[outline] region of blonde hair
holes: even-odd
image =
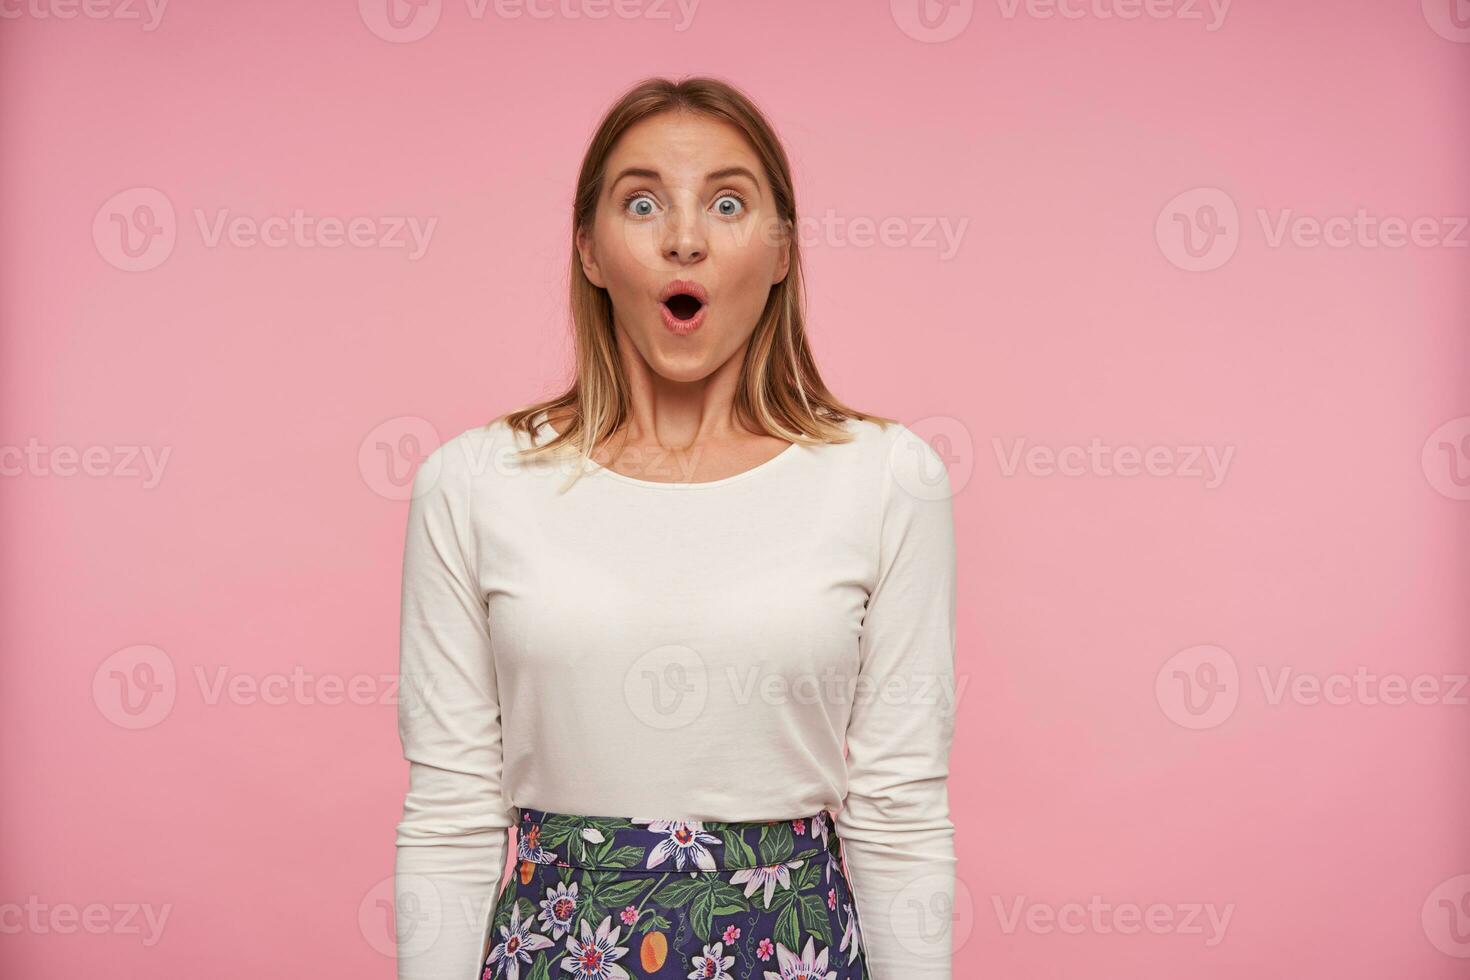
[[[520,451],[526,461],[575,446],[585,459],[624,424],[629,414],[628,385],[618,353],[608,291],[591,283],[584,274],[576,244],[579,232],[591,230],[605,178],[606,161],[619,137],[633,124],[658,114],[677,110],[702,114],[731,124],[743,133],[760,159],[772,190],[778,219],[790,239],[789,272],[773,288],[747,347],[733,405],[738,421],[753,430],[797,443],[844,442],[851,438],[842,425],[849,419],[873,420],[881,425],[895,420],[858,411],[838,401],[822,381],[807,342],[804,315],[805,299],[793,183],[787,156],[772,127],[748,97],[726,82],[706,77],[691,77],[678,82],[662,78],[647,78],[628,90],[605,114],[588,145],[580,170],[573,207],[570,273],[570,305],[575,347],[575,375],[564,393],[501,416],[512,430],[531,435],[553,412],[570,417],[547,442]]]

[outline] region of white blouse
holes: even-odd
[[[949,980],[955,856],[946,782],[954,722],[955,550],[948,476],[935,450],[903,425],[848,421],[851,443],[790,447],[754,469],[707,483],[664,483],[633,478],[587,461],[587,472],[564,492],[576,458],[520,464],[513,451],[531,443],[499,420],[450,438],[424,461],[415,478],[408,520],[402,579],[400,734],[411,778],[397,832],[398,980],[470,980],[478,975],[518,806],[575,814],[722,821],[778,821],[834,811],[873,980]]]

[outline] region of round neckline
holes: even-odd
[[[698,482],[671,482],[647,480],[626,475],[611,469],[590,458],[586,460],[595,474],[605,475],[619,482],[636,486],[667,490],[694,490],[720,487],[743,480],[775,466],[782,460],[792,456],[801,447],[800,443],[792,442],[784,449],[771,458],[748,469],[717,480]],[[543,417],[541,424],[555,436],[561,435],[547,417]]]

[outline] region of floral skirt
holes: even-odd
[[[854,896],[843,865],[842,848],[829,810],[806,818],[766,822],[701,822],[576,815],[521,808],[517,839],[518,867],[496,898],[481,980],[627,980],[631,978],[710,980],[869,980]]]

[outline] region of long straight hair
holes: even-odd
[[[623,425],[630,412],[628,383],[618,355],[610,298],[606,290],[591,283],[584,273],[576,244],[580,231],[591,232],[610,154],[621,135],[639,121],[670,111],[694,112],[727,122],[742,132],[760,159],[774,195],[777,214],[790,243],[789,273],[772,287],[760,320],[748,343],[734,399],[734,412],[741,423],[752,430],[798,443],[844,442],[851,438],[842,425],[849,419],[873,420],[881,425],[895,420],[858,411],[839,402],[822,380],[807,342],[804,313],[805,297],[793,181],[786,153],[772,127],[750,99],[728,83],[708,77],[693,77],[677,82],[663,78],[647,78],[628,90],[605,114],[588,145],[580,169],[573,206],[569,298],[575,349],[575,375],[563,393],[503,415],[508,427],[532,437],[533,445],[519,453],[525,461],[574,447],[585,460]],[[535,432],[552,412],[568,418],[547,442],[534,445]]]

